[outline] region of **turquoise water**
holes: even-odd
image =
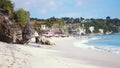
[[[106,51],[113,52],[120,53],[120,34],[113,34],[109,35],[104,35],[92,36],[92,38],[99,38],[94,40],[89,41],[86,43],[85,44],[94,46],[95,48],[100,49]]]
[[[111,35],[105,35],[95,36],[95,37],[100,39],[90,41],[86,44],[99,45],[104,46],[102,45],[107,46],[109,46],[120,47],[120,34],[113,34]]]

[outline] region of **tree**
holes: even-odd
[[[55,22],[59,23],[59,28],[61,29],[64,25],[64,20],[60,19],[56,19],[58,20]]]
[[[13,8],[14,10],[14,6],[12,2],[10,1],[12,0],[0,0],[0,8],[4,10],[5,10],[8,15],[12,15],[14,11]]]
[[[52,27],[53,25],[53,24],[49,19],[45,21],[47,22],[45,23],[48,27]]]
[[[56,21],[56,19],[53,15],[53,17],[50,17],[50,21]]]
[[[110,20],[111,19],[109,15],[108,17],[107,15],[106,20]]]
[[[16,22],[17,20],[18,24],[20,24],[21,27],[24,27],[27,21],[29,16],[29,12],[25,11],[25,10],[21,8],[19,9],[15,12]]]
[[[74,23],[80,23],[80,19],[79,18],[75,18]]]
[[[57,21],[59,21],[59,29],[61,32],[65,32],[64,28],[62,27],[65,25],[64,20],[61,19]]]

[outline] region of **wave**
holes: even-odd
[[[101,51],[109,52],[113,53],[120,54],[120,47],[113,46],[109,45],[111,46],[107,45],[102,44],[104,45],[97,45],[89,44],[90,41],[98,40],[102,40],[104,38],[102,37],[98,36],[100,37],[85,37],[81,39],[80,38],[80,42],[75,42],[74,44],[76,47],[85,48],[96,50]]]

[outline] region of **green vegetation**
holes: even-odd
[[[108,15],[108,17],[105,18],[107,19],[92,19],[94,18],[89,19],[85,19],[81,17],[82,18],[72,18],[66,17],[62,18],[64,19],[65,22],[66,20],[66,23],[75,23],[73,24],[79,23],[82,28],[82,24],[84,24],[84,28],[86,29],[86,33],[88,34],[91,33],[89,29],[90,26],[94,26],[95,28],[94,33],[99,33],[99,29],[103,29],[105,34],[107,32],[117,33],[118,31],[118,27],[120,27],[120,19],[114,18],[115,19],[111,19]]]
[[[64,20],[62,19],[57,18],[53,17],[47,19],[43,19],[31,18],[31,20],[35,20],[36,21],[34,25],[34,28],[40,33],[44,31],[42,30],[40,30],[40,26],[44,24],[45,25],[50,28],[51,28],[56,24],[58,24],[58,27],[56,28],[59,28],[59,32],[60,30],[61,32],[64,25]]]
[[[22,8],[18,9],[15,13],[15,18],[18,23],[19,25],[20,23],[20,26],[24,27],[28,19],[29,15],[29,13],[23,9]]]
[[[120,19],[119,22],[115,22],[114,23],[115,19],[107,19],[107,16],[106,19],[96,19],[92,20],[90,24],[94,26],[95,27],[95,31],[93,32],[98,33],[99,31],[98,30],[100,29],[104,29],[104,33],[109,32],[115,33],[118,32],[118,28],[120,25],[116,25],[115,23],[119,24],[120,23]]]
[[[96,19],[92,18],[90,19],[85,19],[81,17],[79,18],[71,18],[67,17],[59,18],[52,17],[48,19],[43,19],[31,18],[31,20],[44,21],[45,23],[44,24],[49,27],[52,27],[54,25],[52,24],[58,23],[59,25],[59,27],[58,27],[60,30],[60,32],[62,28],[63,30],[63,25],[64,27],[66,23],[66,26],[71,27],[73,28],[71,29],[75,29],[78,30],[79,26],[82,27],[83,27],[82,24],[84,24],[84,28],[86,29],[86,33],[89,34],[92,32],[89,30],[89,27],[94,26],[94,30],[93,33],[99,33],[100,32],[99,29],[103,29],[104,34],[105,33],[108,32],[117,33],[118,31],[118,27],[120,27],[120,20],[116,18],[112,19],[108,16],[108,17],[105,18],[107,19]],[[40,24],[35,23],[39,26]],[[71,24],[73,25],[68,25]]]
[[[14,5],[11,0],[0,0],[0,10],[4,11],[3,14],[4,14],[11,18],[13,23],[16,24],[20,25],[21,27],[25,27],[24,26],[26,23],[28,19],[28,15],[29,13],[23,9],[21,8],[16,11],[14,11]]]
[[[84,29],[85,27],[86,31],[87,34],[91,33],[89,29],[89,27],[94,26],[94,28],[95,28],[93,32],[95,33],[99,33],[99,29],[103,29],[104,31],[104,33],[109,32],[115,33],[118,32],[118,28],[120,27],[120,19],[114,18],[115,19],[111,19],[108,15],[108,17],[105,18],[107,19],[95,19],[93,18],[89,19],[85,19],[81,17],[79,18],[74,18],[70,17],[72,18],[68,17],[58,18],[52,17],[47,19],[43,19],[31,18],[31,20],[35,20],[34,28],[39,32],[41,32],[40,27],[40,25],[44,24],[48,27],[51,28],[55,25],[53,24],[57,24],[59,25],[58,27],[60,31],[65,30],[64,27],[65,26],[67,26],[66,31],[70,31],[68,29],[70,26],[73,30],[74,29],[78,30],[79,26],[83,27],[82,24],[84,24]],[[0,10],[4,10],[4,14],[5,14],[14,19],[13,22],[15,22],[21,26],[21,27],[25,27],[23,26],[25,25],[27,21],[29,16],[29,12],[28,12],[21,8],[15,11],[14,10],[14,4],[10,1],[12,0],[0,0]],[[41,22],[42,20],[42,24]],[[73,25],[70,25],[71,24]]]
[[[8,15],[12,15],[14,12],[13,8],[14,10],[14,6],[11,1],[11,0],[0,0],[0,9],[4,9],[5,11]]]

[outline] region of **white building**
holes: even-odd
[[[41,29],[44,30],[46,29],[46,26],[45,25],[41,25]]]

